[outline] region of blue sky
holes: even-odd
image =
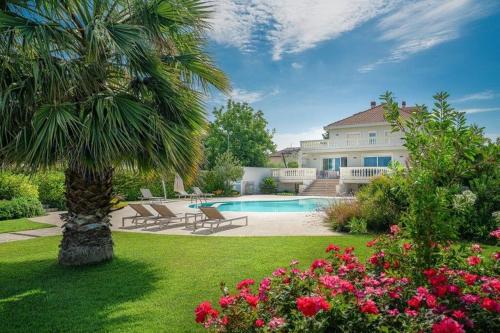
[[[382,0],[214,0],[215,10],[212,21],[213,29],[209,36],[209,50],[218,64],[230,77],[233,89],[231,98],[241,101],[246,101],[264,112],[271,128],[276,128],[275,140],[279,148],[298,145],[300,140],[321,138],[322,126],[368,108],[371,100],[378,100],[378,96],[389,89],[401,100],[406,100],[408,105],[423,104],[431,105],[433,93],[444,90],[450,93],[453,106],[467,113],[468,120],[484,127],[487,135],[495,137],[500,135],[500,0],[426,0],[422,1]],[[215,94],[207,103],[208,109],[224,104],[227,97]]]

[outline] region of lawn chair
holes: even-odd
[[[165,200],[165,198],[163,197],[157,197],[153,196],[150,190],[146,188],[142,188],[141,190],[140,188],[141,196],[138,198],[142,201],[157,202],[161,202]]]
[[[227,223],[231,226],[233,221],[243,219],[245,220],[245,225],[248,226],[248,217],[246,216],[231,218],[225,218],[216,207],[200,207],[199,208],[206,218],[195,222],[193,223],[194,227],[194,233],[196,230],[197,224],[201,224],[202,229],[206,224],[210,225],[210,232],[213,233],[214,231],[214,225],[216,226],[215,229],[219,228],[220,224]]]
[[[132,220],[131,223],[136,225],[137,226],[139,221],[142,221],[142,224],[147,224],[147,222],[151,220],[155,220],[157,217],[141,204],[129,204],[129,208],[130,207],[136,212],[135,216],[122,217],[122,227],[124,227],[125,220],[130,219]]]
[[[151,204],[151,206],[158,214],[155,220],[155,224],[163,225],[167,225],[174,222],[183,222],[184,218],[186,217],[180,216],[179,215],[181,214],[177,214],[171,211],[166,205],[156,204]]]
[[[200,197],[200,200],[203,199],[205,200],[206,203],[208,197],[212,197],[215,195],[211,193],[205,193],[198,187],[192,187],[193,191],[196,195]]]

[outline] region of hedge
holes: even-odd
[[[20,197],[9,200],[0,200],[0,220],[16,219],[17,218],[38,216],[44,214],[44,210],[40,202],[37,198]]]

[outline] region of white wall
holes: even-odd
[[[385,156],[391,156],[392,161],[397,161],[404,165],[408,157],[408,154],[406,150],[394,147],[394,149],[375,150],[365,151],[355,151],[343,152],[327,153],[329,152],[321,153],[303,153],[302,167],[307,168],[315,168],[318,170],[323,170],[323,159],[330,158],[347,157],[347,167],[363,167],[364,157]]]
[[[377,144],[385,144],[387,139],[390,144],[395,144],[400,142],[401,134],[400,132],[396,132],[392,133],[391,126],[387,125],[371,125],[369,126],[364,126],[344,128],[339,128],[329,129],[329,139],[337,142],[343,146],[346,144],[347,136],[348,134],[352,134],[359,133],[360,140],[360,144],[365,145],[368,143],[369,137],[369,133],[374,132],[376,133]]]
[[[262,180],[267,177],[271,176],[271,168],[257,167],[244,167],[244,173],[243,177],[241,181],[241,189],[240,194],[255,194],[260,192],[259,186]],[[253,184],[253,193],[246,193],[246,189],[249,189],[247,185]]]

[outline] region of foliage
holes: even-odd
[[[275,178],[271,177],[265,177],[261,182],[259,186],[260,188],[261,193],[266,194],[272,194],[276,192],[277,188],[277,184]]]
[[[39,191],[39,198],[42,204],[62,210],[66,209],[65,187],[64,183],[65,179],[64,177],[64,173],[60,171],[45,171],[37,173],[33,176],[33,181],[37,184]]]
[[[38,229],[54,227],[54,225],[50,224],[35,222],[25,218],[19,218],[21,219],[7,220],[0,220],[0,233],[6,233]]]
[[[150,172],[138,172],[127,170],[116,170],[113,181],[113,194],[123,196],[123,200],[132,201],[138,200],[141,195],[140,188],[146,188],[150,189],[153,195],[163,197],[164,195],[162,180],[164,180],[167,194],[167,198],[172,198],[176,195],[173,189],[174,177],[173,175],[159,175],[158,173]]]
[[[7,171],[0,171],[0,200],[10,200],[14,198],[21,197],[25,197],[38,199],[39,195],[38,187],[31,182],[28,176],[22,174],[14,173]]]
[[[353,218],[349,220],[348,224],[349,232],[352,233],[359,233],[363,234],[368,232],[367,221],[363,218],[353,217]]]
[[[500,330],[500,282],[498,278],[500,253],[496,253],[492,259],[483,258],[479,244],[463,250],[461,256],[448,256],[447,249],[441,249],[440,265],[423,270],[425,279],[421,281],[413,279],[414,274],[405,276],[406,272],[414,272],[415,252],[411,244],[401,246],[398,226],[393,225],[391,234],[369,242],[367,246],[376,246],[376,252],[363,265],[354,253],[354,247],[343,249],[331,243],[326,249],[327,259],[315,259],[307,270],[298,269],[298,261],[291,261],[289,268],[278,268],[254,287],[254,279],[244,279],[236,285],[236,291],[232,293],[225,283],[221,285],[222,295],[219,300],[220,310],[215,309],[210,302],[202,302],[195,310],[195,321],[201,324],[208,330],[214,332],[428,332],[437,333],[494,332]],[[384,254],[391,251],[390,247],[399,247],[402,260]]]
[[[255,111],[251,106],[246,103],[240,103],[229,100],[225,110],[223,106],[213,111],[215,119],[210,125],[205,142],[206,165],[210,170],[216,163],[217,157],[223,153],[229,151],[240,161],[243,166],[249,166],[260,167],[265,165],[269,154],[274,151],[276,147],[272,140],[274,134],[274,130],[271,131],[267,130],[267,122],[262,111]]]
[[[349,231],[349,221],[354,218],[361,218],[361,210],[359,204],[355,201],[334,201],[330,206],[325,209],[325,215],[324,222],[330,225],[330,226],[334,231],[345,232]]]
[[[218,192],[225,195],[232,195],[232,182],[240,180],[244,174],[244,170],[237,158],[230,152],[225,152],[217,157],[213,168],[202,175],[204,187],[204,190],[208,192]]]
[[[388,231],[390,225],[399,223],[400,219],[407,208],[407,194],[405,193],[403,171],[400,167],[393,167],[391,175],[384,175],[373,178],[370,183],[363,187],[356,193],[356,197],[361,209],[361,216],[366,220],[369,231],[384,232]]]
[[[474,125],[467,125],[464,114],[454,110],[447,102],[448,94],[444,92],[439,93],[434,96],[435,101],[433,109],[429,112],[425,105],[417,106],[417,109],[406,122],[400,116],[398,103],[394,101],[391,93],[387,92],[382,98],[385,103],[385,116],[392,126],[394,131],[401,131],[404,135],[404,145],[409,153],[409,168],[406,181],[406,189],[408,204],[408,210],[404,220],[411,238],[415,244],[417,257],[416,266],[419,270],[432,266],[435,262],[435,252],[437,248],[431,244],[439,244],[457,237],[461,220],[460,215],[453,207],[453,198],[460,193],[465,179],[474,175],[474,162],[479,160],[486,142],[481,129]]]
[[[287,167],[290,168],[298,168],[298,162],[296,161],[289,161],[291,162],[287,162]]]
[[[34,197],[16,197],[9,200],[0,200],[0,220],[4,220],[13,219],[43,215],[45,212],[38,198]]]

